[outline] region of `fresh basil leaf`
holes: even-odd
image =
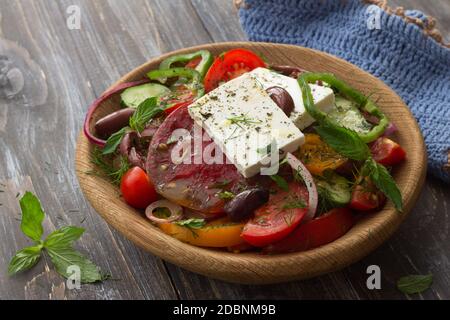
[[[25,271],[33,267],[40,259],[42,249],[42,245],[38,245],[36,246],[28,247],[21,250],[17,252],[15,256],[11,260],[8,269],[8,275],[14,275],[21,272]]]
[[[331,123],[327,123],[320,126],[315,127],[316,132],[320,135],[323,140],[334,150],[338,153],[347,158],[355,160],[366,160],[370,153],[369,149],[365,142],[359,137],[357,133],[349,129],[338,126]]]
[[[127,128],[122,128],[122,129],[115,133],[110,136],[106,142],[101,154],[106,155],[114,153],[121,142],[126,132]]]
[[[81,279],[79,280],[83,283],[92,283],[102,281],[106,279],[97,266],[92,262],[70,246],[65,247],[45,247],[58,273],[64,277],[68,278],[72,275],[68,273],[68,268],[72,266],[79,266],[81,274],[80,275]]]
[[[164,110],[158,106],[156,97],[152,97],[143,101],[137,108],[135,112],[131,117],[129,121],[130,128],[138,132],[142,132],[149,121]]]
[[[283,177],[276,175],[271,175],[270,177],[278,186],[279,187],[284,191],[289,191],[289,187],[287,182]]]
[[[393,202],[396,209],[401,212],[403,209],[403,205],[402,196],[400,191],[397,185],[392,177],[386,168],[371,158],[369,158],[364,165],[362,173],[365,175],[369,176],[377,188],[382,192]]]
[[[55,231],[49,235],[44,242],[44,246],[54,248],[72,246],[73,242],[79,239],[83,233],[84,233],[85,229],[77,227],[71,226],[67,226]]]
[[[424,292],[425,290],[429,289],[433,281],[433,277],[432,273],[427,275],[411,275],[400,278],[397,283],[397,288],[402,292],[406,294],[412,294]]]
[[[20,206],[22,211],[21,228],[22,232],[26,235],[31,239],[37,242],[40,241],[43,233],[43,228],[42,223],[45,215],[42,209],[40,202],[37,197],[30,192],[26,192],[24,196],[20,200]]]
[[[192,218],[190,219],[177,221],[175,222],[174,223],[180,226],[186,227],[192,229],[198,229],[203,228],[206,224],[206,223],[205,219]]]

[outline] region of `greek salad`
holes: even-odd
[[[163,61],[157,69],[151,71],[140,81],[120,84],[95,101],[89,109],[85,123],[85,135],[93,145],[91,157],[99,174],[109,178],[119,186],[124,202],[138,210],[165,233],[192,245],[240,252],[255,251],[267,254],[276,254],[308,250],[334,241],[349,231],[359,217],[379,211],[389,199],[398,211],[402,212],[402,196],[390,172],[392,168],[405,160],[406,152],[393,138],[397,129],[371,98],[329,73],[312,73],[295,66],[269,64],[255,52],[239,48],[227,51],[215,57],[207,50],[171,56]],[[115,110],[98,120],[94,115],[103,102],[119,95],[120,103]]]

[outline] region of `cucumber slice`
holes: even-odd
[[[368,133],[372,129],[372,125],[366,120],[359,110],[356,104],[349,100],[339,95],[336,95],[335,100],[335,106],[328,114],[329,117],[341,125],[358,133]]]
[[[129,88],[122,92],[121,97],[123,104],[128,107],[132,108],[136,108],[144,101],[149,98],[154,97],[158,97],[169,94],[171,92],[170,89],[160,84],[154,83],[145,84]]]
[[[350,202],[351,198],[351,190],[349,181],[345,178],[339,175],[332,172],[327,172],[323,178],[317,179],[316,184],[318,190],[319,196],[323,202],[327,204],[327,206],[330,209],[334,207],[340,207],[344,206]]]

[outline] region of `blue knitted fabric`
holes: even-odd
[[[425,35],[421,29],[414,24],[405,22],[401,17],[389,14],[375,6],[370,7],[358,0],[339,1],[335,0],[245,0],[246,8],[242,8],[239,13],[242,25],[250,40],[295,44],[324,51],[340,57],[358,66],[381,79],[398,93],[410,108],[417,119],[422,130],[428,150],[429,172],[445,181],[450,183],[450,175],[442,168],[447,162],[447,153],[450,148],[450,50],[440,45],[433,39]],[[379,28],[368,27],[367,19],[378,9]],[[426,16],[418,11],[406,11],[406,15],[425,20]]]

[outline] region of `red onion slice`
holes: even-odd
[[[137,86],[149,82],[148,78],[143,80],[118,84],[118,85],[105,93],[100,97],[93,102],[88,109],[84,124],[84,133],[88,140],[93,144],[95,144],[103,148],[106,142],[106,141],[102,139],[95,137],[93,133],[90,132],[90,126],[93,116],[93,115],[96,110],[104,101],[108,99],[112,96],[125,90],[131,87]]]
[[[159,200],[151,204],[146,208],[145,213],[148,219],[149,219],[154,222],[159,223],[165,223],[174,221],[178,219],[182,216],[183,211],[182,207],[174,203],[164,199],[165,200]],[[171,215],[169,217],[165,218],[159,218],[154,215],[153,211],[158,208],[166,208],[170,211]]]
[[[394,133],[398,131],[398,129],[394,123],[390,122],[385,131],[383,135],[384,136],[388,137],[389,136],[393,135]]]
[[[293,169],[297,171],[304,181],[308,191],[309,195],[309,208],[307,213],[303,221],[306,222],[312,220],[315,216],[318,204],[318,194],[316,186],[313,178],[311,174],[304,164],[298,159],[293,155],[291,153],[287,153],[286,159],[289,164]]]

